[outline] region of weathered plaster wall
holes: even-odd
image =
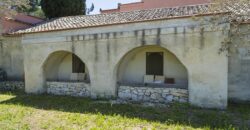
[[[117,96],[117,74],[118,66],[121,60],[127,53],[136,48],[150,45],[154,45],[162,47],[168,50],[174,54],[186,68],[188,73],[189,97],[189,102],[194,105],[203,107],[216,108],[225,108],[227,105],[228,91],[227,87],[228,83],[228,63],[227,56],[223,54],[218,54],[218,51],[221,46],[221,42],[227,37],[226,31],[221,31],[229,28],[228,24],[221,24],[215,31],[203,21],[201,26],[201,22],[191,18],[186,19],[164,20],[108,26],[73,30],[46,33],[28,34],[24,36],[22,41],[24,49],[25,65],[26,92],[31,93],[41,93],[46,92],[46,85],[43,64],[52,52],[63,50],[74,53],[84,61],[88,67],[90,75],[91,85],[91,95],[96,95],[103,97]]]
[[[21,37],[3,37],[2,43],[1,41],[0,44],[0,68],[4,69],[7,72],[8,80],[24,80],[24,75],[23,52],[21,41]]]
[[[58,51],[60,52],[56,52],[51,55],[48,58],[46,62],[45,64],[44,62],[44,67],[46,80],[51,81],[71,81],[72,67],[72,54],[68,52],[62,51]],[[85,65],[86,79],[87,80],[89,80],[89,75],[87,67]]]
[[[184,86],[188,86],[187,71],[186,69],[178,59],[171,53],[165,49],[160,47],[154,46],[145,46],[147,47],[143,47],[133,50],[126,55],[121,61],[118,71],[118,81],[122,83],[143,83],[143,78],[145,74],[146,76],[146,53],[149,52],[163,52],[164,54],[164,67],[163,72],[164,70],[164,76],[170,78],[174,78],[176,81],[176,83]]]
[[[232,40],[232,45],[230,49],[229,60],[229,99],[233,101],[250,101],[250,24],[242,24],[244,25],[240,25],[240,30],[238,31],[240,35],[240,36],[233,32],[232,30],[233,35]]]

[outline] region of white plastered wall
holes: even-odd
[[[63,31],[32,34],[25,35],[22,42],[24,47],[26,92],[31,93],[39,93],[46,92],[45,84],[46,78],[44,74],[44,70],[42,66],[51,53],[62,50],[74,53],[83,60],[88,67],[91,83],[91,96],[93,93],[102,97],[107,96],[116,96],[117,90],[117,74],[120,62],[124,56],[130,52],[130,51],[139,47],[155,45],[164,48],[175,55],[187,70],[188,78],[189,102],[193,105],[210,108],[224,108],[227,106],[228,92],[228,57],[224,54],[219,54],[218,52],[224,39],[228,37],[227,33],[228,25],[227,23],[220,24],[215,30],[207,23],[201,22],[191,18],[184,19],[163,20],[146,22],[107,26],[102,27],[79,29]]]
[[[23,50],[21,42],[21,37],[16,36],[14,37],[4,37],[3,36],[2,41],[0,44],[0,68],[2,68],[5,72],[6,70],[8,80],[24,80],[24,64],[23,60],[24,58],[23,54]]]

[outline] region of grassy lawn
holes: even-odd
[[[185,104],[172,104],[168,107],[162,108],[144,107],[137,105],[112,105],[112,104],[93,100],[85,98],[67,97],[61,96],[39,95],[28,95],[21,93],[0,92],[0,130],[17,129],[28,129],[37,130],[41,129],[62,130],[80,129],[107,130],[126,129],[130,130],[151,129],[174,129],[178,130],[201,129],[224,129],[228,130],[233,129],[245,130],[250,129],[250,104],[246,105],[230,104],[229,109],[224,111],[222,110],[212,110],[196,108]]]

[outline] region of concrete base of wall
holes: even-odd
[[[162,88],[144,87],[138,87],[124,86],[120,86],[118,90],[118,98],[124,100],[129,101],[144,102],[161,103],[180,102],[184,103],[188,102],[188,90],[184,89],[170,88]]]

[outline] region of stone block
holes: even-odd
[[[170,91],[169,89],[163,89],[162,92],[167,94],[168,93],[169,95]]]
[[[173,95],[167,95],[169,96],[165,96],[167,97],[165,98],[167,102],[172,102],[174,97]]]
[[[146,102],[150,101],[150,96],[144,96],[143,99],[143,101],[147,101]]]
[[[138,96],[136,95],[132,95],[131,97],[133,101],[139,101]]]
[[[130,93],[120,93],[119,92],[118,97],[124,99],[128,99],[132,98],[132,94]]]
[[[151,99],[156,100],[161,98],[161,95],[158,93],[154,93],[152,94],[151,95]]]

